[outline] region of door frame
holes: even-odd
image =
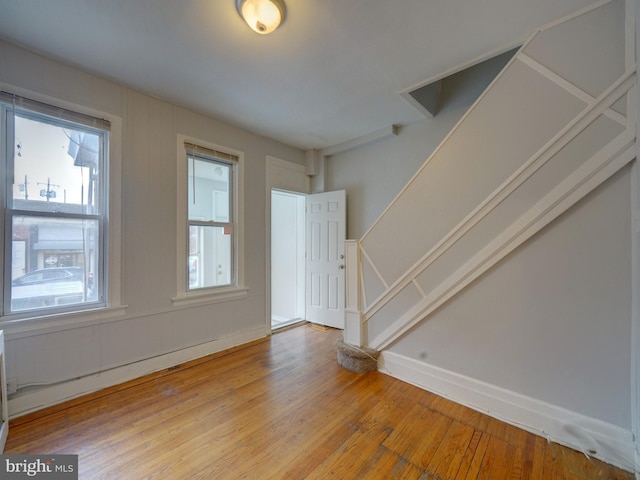
[[[266,160],[265,219],[265,326],[265,333],[268,337],[272,333],[271,324],[271,193],[273,189],[293,192],[291,193],[310,194],[311,186],[310,178],[307,174],[306,166],[267,155]]]
[[[271,261],[271,273],[270,278],[271,296],[271,324],[272,330],[280,327],[274,327],[274,321],[278,316],[278,306],[273,303],[277,301],[283,302],[287,309],[295,307],[293,312],[278,321],[283,322],[281,326],[286,326],[306,318],[306,206],[307,194],[272,188],[271,193]],[[276,286],[278,286],[278,276],[273,274],[274,269],[283,274],[282,267],[288,272],[283,280],[290,287],[279,291],[280,296],[276,294]],[[288,230],[288,234],[283,235],[273,230],[274,225],[274,219],[276,212],[280,221],[284,222],[280,226]],[[285,214],[273,206],[276,199],[286,199],[287,210]],[[295,208],[294,216],[288,209]],[[274,256],[275,251],[280,252]],[[293,280],[293,285],[288,283]],[[275,257],[276,263],[272,263]],[[294,236],[289,236],[294,232]]]

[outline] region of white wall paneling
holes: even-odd
[[[515,105],[499,92],[510,89],[516,78],[516,90],[522,88],[537,92],[545,92],[543,96],[548,99],[553,79],[540,74],[539,69],[530,69],[515,76],[510,74],[510,70],[522,71],[523,65],[516,58],[490,88],[498,92],[485,93],[403,191],[363,238],[361,244],[369,259],[373,259],[375,271],[380,272],[384,282],[393,285],[364,312],[367,318],[373,316],[378,308],[389,301],[433,261],[457,242],[491,211],[524,183],[547,162],[604,113],[611,113],[610,109],[634,84],[635,76],[629,73],[619,78],[595,99],[587,94],[576,96],[566,85],[557,92],[559,98],[575,98],[582,107],[578,112],[570,107],[571,103],[554,101],[554,118],[559,118],[558,111],[572,115],[554,126],[555,133],[545,133],[527,149],[534,152],[510,170],[496,169],[486,165],[487,161],[495,161],[496,156],[513,158],[512,151],[517,150],[516,158],[522,158],[521,149],[513,145],[505,149],[505,138],[522,138],[522,131],[529,133],[527,137],[535,137],[543,132],[537,125],[550,123],[543,112],[533,115],[534,103],[539,103],[540,98],[534,95],[526,96],[529,103]],[[450,165],[452,159],[467,167],[472,157],[483,158],[482,170],[500,178],[507,178],[493,193],[483,195],[484,200],[479,200],[470,189],[466,178],[473,179],[473,189],[479,182],[479,168],[472,166],[475,175],[461,174],[462,170]],[[393,237],[389,235],[390,231],[404,232],[412,238],[421,238],[420,242],[408,242],[417,252],[424,248],[428,252],[420,259],[410,246],[402,249],[407,260],[382,253],[393,246]],[[448,192],[440,190],[440,201],[430,197],[436,190],[438,181],[443,185],[456,185],[469,199],[468,213],[465,218],[460,207],[462,203],[458,197],[454,203],[446,200]],[[442,158],[448,160],[449,174],[444,180],[438,174],[439,170],[431,168]],[[517,115],[505,114],[505,108],[529,114],[526,122],[516,121]],[[611,6],[607,4],[585,14],[591,18],[595,11],[606,16]],[[501,144],[501,150],[488,150],[482,146],[482,142]],[[521,130],[513,133],[505,129],[504,118]],[[448,219],[457,217],[463,220],[458,225],[452,224],[447,234]],[[430,222],[416,222],[413,218],[429,218]],[[619,45],[611,41],[609,47],[615,51]],[[630,140],[622,138],[620,149]],[[493,129],[489,134],[484,124],[490,125]],[[496,142],[486,142],[485,138],[496,138]],[[499,118],[492,121],[497,110]],[[475,116],[477,110],[482,112],[481,116]],[[535,42],[535,35],[528,45]],[[442,205],[453,204],[453,208]],[[548,35],[549,29],[541,34]],[[414,264],[407,262],[413,258]],[[617,114],[615,120],[621,120]]]
[[[4,42],[0,42],[0,87],[7,91],[88,113],[97,112],[119,120],[120,133],[111,136],[111,191],[112,211],[110,235],[110,276],[118,282],[118,288],[109,290],[112,310],[99,313],[80,313],[63,317],[50,317],[11,323],[4,322],[7,374],[17,380],[20,390],[9,399],[10,416],[59,402],[74,395],[109,386],[140,374],[242,342],[265,336],[266,303],[265,192],[266,179],[265,158],[269,155],[304,165],[304,152],[141,93]],[[174,303],[178,292],[177,280],[180,275],[176,259],[179,239],[177,233],[178,188],[176,171],[179,134],[211,144],[220,145],[244,155],[245,169],[243,197],[245,236],[244,290],[240,296]]]
[[[637,281],[637,232],[632,242],[630,224],[637,225],[636,177],[636,126],[635,19],[634,0],[612,0],[599,3],[536,31],[360,239],[363,336],[369,347],[384,350],[383,358],[403,367],[385,371],[536,432],[631,470],[635,468],[633,432],[638,429],[638,353],[631,341],[637,342]],[[567,410],[567,421],[558,422]],[[402,249],[395,248],[402,237]]]
[[[361,240],[362,248],[366,250],[387,282],[391,284],[396,280],[471,212],[584,109],[586,104],[520,62],[512,62],[472,108],[396,199]],[[394,239],[388,232],[399,232],[422,241],[407,243],[397,255],[390,256],[385,253]],[[452,188],[465,194],[456,196],[452,202]],[[537,95],[522,95],[522,89],[529,89]],[[429,221],[414,221],[419,218]]]
[[[0,329],[0,411],[0,453],[4,452],[4,448],[8,435],[9,428],[8,399],[7,392],[8,394],[8,379],[6,375],[5,361],[6,362],[4,343],[4,332]]]

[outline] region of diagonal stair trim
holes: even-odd
[[[467,233],[556,154],[567,145],[582,131],[600,116],[609,110],[616,101],[632,89],[636,79],[635,71],[630,71],[621,77],[596,99],[584,109],[513,174],[422,257],[416,264],[397,280],[381,295],[370,304],[363,313],[363,322],[367,321]],[[373,264],[366,253],[365,247],[361,245],[363,255]]]
[[[518,59],[534,70],[546,77],[565,90],[589,105],[595,103],[596,99],[575,85],[546,67],[526,54],[522,50],[518,55]],[[611,109],[604,110],[604,115],[623,126],[627,126],[627,118],[626,116]]]
[[[566,211],[635,158],[635,132],[631,129],[627,129],[566,178],[505,230],[401,317],[395,321],[369,342],[370,347],[382,351],[450,299],[469,285],[502,259]]]

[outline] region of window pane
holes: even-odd
[[[230,182],[231,166],[225,163],[188,157],[188,211],[190,220],[194,220],[230,223]]]
[[[95,213],[98,196],[98,182],[101,135],[62,123],[49,122],[45,117],[34,118],[15,115],[15,139],[13,205],[14,209],[69,213],[90,214]]]
[[[12,241],[11,311],[16,312],[27,310],[93,302],[99,299],[99,271],[98,254],[99,222],[92,220],[79,220],[24,216],[13,217]]]
[[[230,285],[231,281],[231,234],[230,227],[198,226],[191,225],[189,229],[189,289],[194,289]]]

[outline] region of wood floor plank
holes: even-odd
[[[357,421],[352,423],[353,433],[330,455],[315,469],[309,474],[309,478],[353,478],[379,447],[392,431],[393,427],[403,414],[410,400],[408,397],[400,398],[400,401],[394,401],[386,395],[389,387],[381,389],[370,396],[363,394],[356,407],[362,412],[352,417],[349,412],[345,414]],[[363,404],[362,399],[370,398],[370,404]]]
[[[333,406],[346,412],[361,408],[367,409],[376,404],[373,397],[382,385],[374,385],[376,378],[372,376],[358,378],[357,382],[362,382],[362,387],[369,392],[368,406],[362,405],[353,405],[352,399],[342,395],[328,395],[313,402],[316,408],[297,408],[289,412],[283,412],[283,416],[277,418],[273,416],[264,424],[260,425],[252,445],[247,445],[243,447],[251,458],[251,467],[247,461],[237,461],[229,463],[225,466],[237,472],[258,471],[261,465],[277,457],[277,464],[271,469],[274,474],[294,461],[300,452],[289,448],[290,445],[296,445],[303,450],[311,450],[312,446],[320,442],[326,437],[333,438],[337,435],[341,435],[350,430],[339,416],[328,416],[322,407],[330,401]],[[264,447],[268,442],[268,448]]]
[[[200,359],[114,387],[11,421],[5,453],[61,453],[78,454],[81,480],[106,479],[251,479],[268,480],[324,478],[450,480],[548,479],[579,480],[604,479],[634,480],[632,475],[546,440],[378,372],[359,374],[342,369],[336,362],[335,344],[342,332],[305,325],[279,332],[268,339]]]
[[[430,473],[441,479],[455,479],[460,468],[466,451],[473,437],[474,430],[469,426],[457,421],[453,421],[451,425],[433,456],[426,469]]]
[[[377,480],[381,479],[390,480],[421,480],[429,478],[426,473],[414,465],[408,462],[403,458],[383,447],[380,445],[376,451],[365,464],[363,464],[353,477],[353,480]]]
[[[475,480],[480,478],[480,470],[484,464],[484,460],[490,438],[489,434],[482,433],[476,447],[475,451],[472,458],[464,480]]]
[[[420,437],[412,447],[408,453],[407,457],[409,461],[426,470],[440,447],[449,429],[454,422],[451,418],[436,412],[430,411],[425,423],[418,426],[413,430],[420,432]]]
[[[482,461],[478,476],[478,480],[509,480],[511,476],[514,463],[514,458],[516,455],[516,448],[507,442],[496,437],[490,437],[485,454]]]
[[[469,473],[473,459],[476,454],[480,441],[484,433],[476,430],[473,434],[466,448],[462,458],[456,475],[454,480],[466,480],[467,476]]]
[[[384,441],[384,446],[393,452],[407,459],[414,464],[422,468],[426,468],[445,434],[452,422],[452,418],[417,403],[406,415],[394,430],[388,439]]]
[[[360,427],[360,421],[354,416],[341,416],[343,420],[342,429],[334,432],[332,436],[320,440],[312,447],[305,449],[304,454],[296,456],[287,466],[280,478],[285,479],[296,479],[305,478],[336,450],[336,445],[342,445],[353,432]],[[398,423],[414,403],[415,391],[413,387],[403,382],[390,382],[384,381],[385,385],[376,399],[375,409],[372,413],[385,421],[379,425],[379,428],[388,430]]]
[[[524,444],[522,462],[522,480],[533,480],[542,478],[546,444],[546,440],[540,437],[532,435],[528,435],[525,440]]]
[[[320,465],[309,474],[308,479],[311,480],[315,479],[320,480],[328,478],[341,479],[354,478],[371,456],[373,456],[388,434],[389,433],[376,429],[372,430],[357,430],[332,454]]]

